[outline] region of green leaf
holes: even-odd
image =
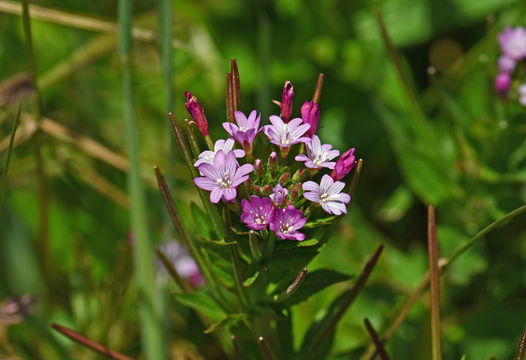
[[[288,307],[299,303],[306,300],[311,296],[321,291],[327,287],[336,283],[348,280],[353,277],[336,271],[325,269],[319,269],[307,274],[306,278],[296,291],[289,297],[283,301],[283,304]]]
[[[296,248],[307,247],[318,245],[319,241],[318,239],[314,239],[305,240],[300,242],[296,241],[277,241],[277,243],[275,249],[276,251],[294,249]]]
[[[240,313],[236,314],[229,314],[214,323],[207,328],[207,329],[203,332],[207,334],[211,333],[216,330],[221,328],[226,327],[237,324],[239,322],[245,319],[248,315],[243,313]]]
[[[304,228],[313,228],[327,225],[331,223],[334,220],[335,216],[332,216],[330,217],[319,219],[312,221],[307,222],[304,226]]]
[[[173,293],[174,299],[181,304],[191,308],[199,312],[207,317],[213,321],[218,321],[224,318],[226,315],[225,311],[221,308],[213,298],[206,294],[202,292],[197,292],[199,293],[189,294]]]
[[[210,222],[205,214],[193,201],[190,205],[190,209],[192,214],[192,217],[195,223],[196,227],[197,233],[206,238],[210,238],[210,228],[209,226]]]
[[[249,277],[243,282],[243,286],[248,287],[252,285],[257,279],[259,276],[259,271],[256,271],[253,275]]]

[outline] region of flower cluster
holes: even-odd
[[[292,104],[294,93],[292,84],[288,81],[284,85],[281,102],[273,101],[280,107],[280,115],[270,115],[268,124],[260,127],[261,115],[254,109],[248,116],[236,109],[230,113],[229,121],[222,124],[229,137],[209,143],[210,149],[199,154],[194,164],[201,176],[194,178],[194,182],[199,188],[210,192],[209,197],[211,202],[217,204],[222,201],[229,214],[229,221],[242,224],[251,230],[274,235],[279,238],[300,241],[305,240],[305,234],[300,231],[318,207],[329,214],[337,216],[347,213],[347,205],[352,198],[344,192],[345,184],[342,180],[356,164],[353,147],[341,155],[329,144],[322,144],[317,132],[320,115],[318,99],[304,102],[301,108],[301,117],[294,118]],[[187,109],[200,129],[207,129],[206,117],[196,98],[187,93]],[[331,170],[330,174],[323,172],[325,168]],[[200,131],[205,136],[209,136],[207,131]]]
[[[525,58],[526,60],[526,29],[522,27],[510,28],[512,27],[506,27],[498,36],[498,38],[502,53],[498,60],[498,66],[499,72],[495,79],[495,90],[503,96],[507,95],[512,87],[512,78],[514,73],[518,73],[516,69]],[[526,83],[518,86],[517,91],[519,103],[524,106],[526,106]]]

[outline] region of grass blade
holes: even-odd
[[[106,357],[117,360],[133,360],[133,359],[124,355],[109,349],[106,347],[93,341],[78,333],[70,329],[54,323],[50,325],[56,330],[71,339],[101,354]]]
[[[13,123],[10,135],[8,148],[6,156],[6,159],[3,171],[1,174],[2,178],[0,184],[0,222],[1,220],[2,205],[7,181],[7,176],[10,162],[13,151],[13,145],[15,136],[18,126],[21,112],[21,108],[19,108],[16,116]]]
[[[516,354],[514,360],[525,360],[526,358],[526,325],[525,325],[519,342]]]
[[[367,330],[376,347],[376,349],[379,355],[382,360],[390,360],[390,358],[382,342],[374,328],[370,322],[366,317],[364,320],[364,322]]]
[[[131,46],[132,9],[131,0],[119,0],[120,48],[122,67],[123,109],[127,127],[127,138],[130,167],[128,177],[128,186],[131,202],[130,223],[135,236],[134,256],[135,260],[135,273],[139,297],[138,301],[141,329],[142,347],[146,359],[166,359],[162,319],[163,319],[162,298],[157,292],[155,278],[153,253],[146,221],[145,197],[140,172],[138,139],[133,108],[133,96],[132,92],[130,54]]]
[[[442,360],[441,343],[440,320],[440,294],[439,287],[440,285],[438,259],[438,249],[436,231],[436,224],[434,207],[430,205],[428,208],[428,247],[429,263],[430,285],[431,324],[431,332],[432,360]]]

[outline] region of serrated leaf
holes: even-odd
[[[225,317],[226,315],[225,311],[220,307],[212,297],[202,292],[197,292],[199,293],[189,294],[173,293],[174,299],[181,304],[191,308],[199,312],[207,317],[213,321],[218,321]]]
[[[312,272],[308,273],[306,278],[296,291],[289,297],[283,301],[283,305],[289,307],[306,300],[311,296],[321,291],[327,287],[336,283],[348,280],[353,277],[336,271],[325,269],[320,269]]]
[[[236,314],[229,314],[225,316],[211,325],[205,330],[204,329],[204,333],[208,334],[211,333],[216,330],[221,328],[226,327],[237,324],[240,321],[244,320],[248,315],[243,313],[238,313]]]

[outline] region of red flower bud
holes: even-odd
[[[356,159],[354,154],[355,148],[351,148],[343,154],[340,157],[337,161],[334,169],[331,174],[331,177],[336,181],[341,180],[344,176],[348,174],[356,164]]]
[[[320,115],[319,106],[317,103],[306,101],[303,105],[301,109],[301,113],[303,122],[310,125],[309,129],[305,135],[311,138],[317,132]]]
[[[282,100],[280,104],[281,112],[281,117],[284,122],[287,123],[292,115],[292,102],[294,94],[293,87],[291,83],[287,80],[285,84],[283,89]]]
[[[191,95],[189,91],[185,92],[186,97],[186,101],[185,106],[190,115],[193,119],[203,136],[208,136],[208,125],[207,120],[204,114],[204,112],[199,103],[196,97]]]

